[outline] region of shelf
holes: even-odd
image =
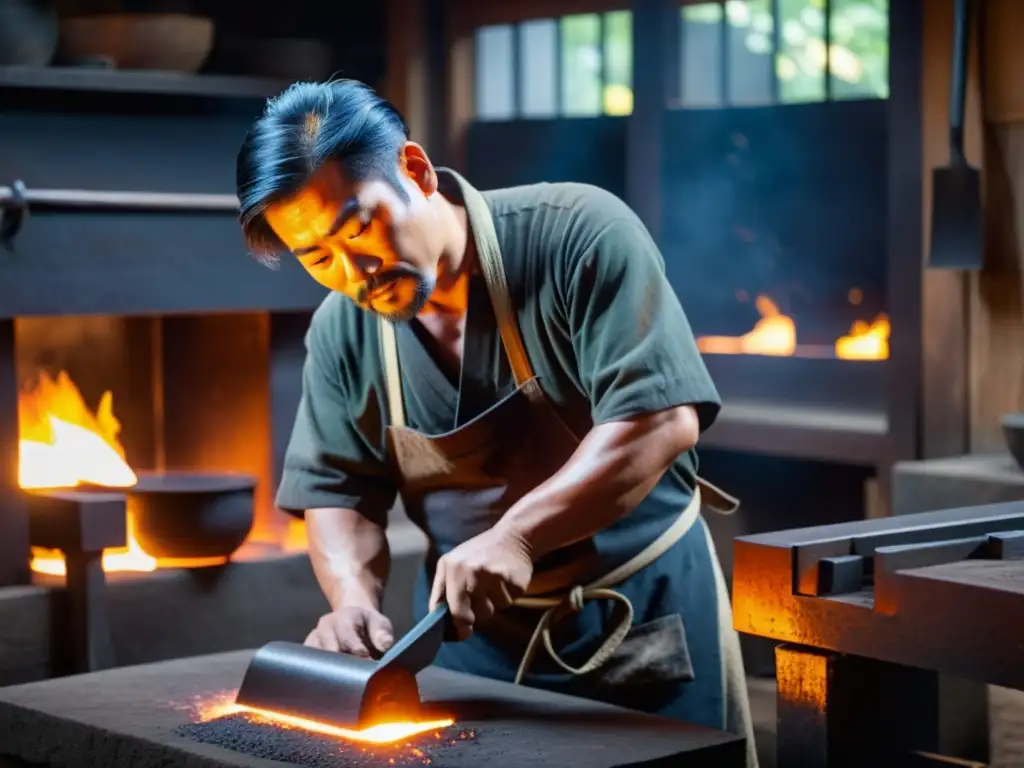
[[[78,68],[48,67],[41,68],[6,66],[0,68],[0,89],[75,91],[216,98],[264,99],[278,94],[288,84],[281,81],[232,76],[196,75],[162,71],[122,70],[82,67]]]
[[[727,402],[716,422],[700,440],[700,448],[760,453],[791,458],[828,461],[871,466],[889,463],[893,460],[887,417],[884,413],[823,407],[786,406],[746,402]]]

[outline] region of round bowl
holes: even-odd
[[[18,66],[41,67],[50,64],[56,50],[58,38],[58,18],[56,9],[46,0],[0,0],[0,66]]]
[[[62,59],[73,61],[107,59],[117,68],[173,71],[192,73],[198,71],[211,51],[214,35],[214,25],[212,19],[182,14],[105,14],[100,15],[65,18],[60,25],[59,53]]]
[[[1004,415],[1002,419],[1002,427],[1009,451],[1016,461],[1019,467],[1024,468],[1024,412],[1017,412]]]
[[[164,472],[160,473],[138,473],[138,484],[125,490],[128,512],[132,521],[135,538],[146,553],[158,559],[179,560],[229,558],[243,543],[251,531],[254,519],[255,478],[231,473]]]

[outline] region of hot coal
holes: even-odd
[[[335,737],[284,726],[240,713],[179,727],[176,734],[203,743],[222,747],[248,756],[311,768],[369,768],[373,766],[418,766],[429,765],[435,768],[445,768],[444,754],[447,750],[471,748],[476,745],[476,731],[453,726],[434,732],[428,732],[394,744],[377,744],[350,742]]]

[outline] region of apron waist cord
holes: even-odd
[[[532,665],[539,649],[542,645],[553,661],[565,671],[575,675],[583,675],[597,670],[611,658],[625,639],[631,629],[635,611],[628,598],[610,587],[620,584],[655,561],[683,537],[697,521],[701,507],[701,492],[697,487],[690,502],[669,528],[643,550],[624,564],[588,585],[574,587],[563,595],[548,597],[522,597],[513,602],[514,606],[544,610],[526,647],[514,680],[515,684],[520,684]],[[600,599],[618,602],[623,609],[618,622],[599,647],[581,667],[576,668],[567,664],[554,649],[551,637],[552,627],[565,616],[582,611],[586,601]]]

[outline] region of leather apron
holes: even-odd
[[[697,570],[715,581],[709,586],[715,614],[706,630],[717,633],[718,696],[707,700],[722,705],[719,713],[700,712],[704,724],[747,736],[748,766],[756,766],[752,726],[737,632],[733,628],[728,592],[711,539],[700,515],[701,504],[729,514],[739,503],[701,479],[691,501],[664,533],[630,560],[603,574],[593,541],[580,542],[540,558],[526,596],[482,626],[464,643],[447,644],[442,655],[455,659],[448,666],[475,674],[563,690],[529,678],[541,646],[546,650],[549,664],[572,677],[601,678],[602,668],[611,669],[593,697],[628,706],[615,692],[615,680],[642,665],[641,678],[657,681],[658,668],[678,670],[679,664],[666,663],[686,645],[682,627],[660,619],[642,627],[634,627],[634,603],[643,598],[643,590],[631,599],[617,589],[688,538],[710,554],[710,567]],[[512,308],[493,220],[484,197],[456,174],[502,342],[517,388],[479,416],[448,433],[430,436],[406,427],[395,326],[381,319],[380,328],[390,422],[386,431],[389,459],[408,517],[424,531],[430,542],[426,577],[419,586],[418,602],[423,602],[438,558],[468,538],[488,529],[523,496],[547,480],[570,459],[580,443],[547,400],[531,368]],[[581,613],[587,601],[612,601],[617,619],[604,622],[597,650],[589,649],[582,664],[571,666],[555,649],[567,635],[555,626],[563,622],[572,633],[572,615]],[[473,642],[505,647],[507,653],[485,654],[491,661],[474,663]],[[665,659],[648,659],[659,646],[666,649]],[[686,535],[699,523],[698,540]]]

